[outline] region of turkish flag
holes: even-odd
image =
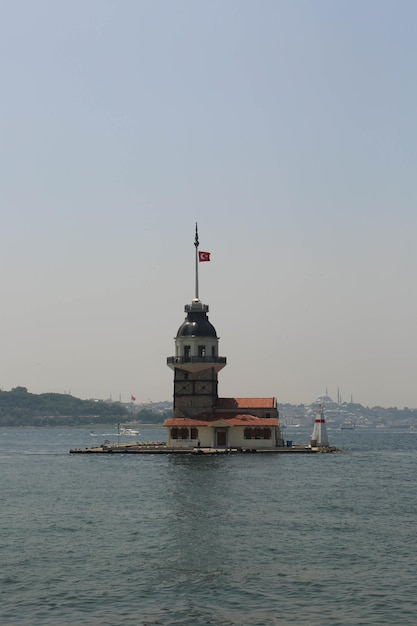
[[[133,395],[131,395],[131,400],[132,402],[136,400],[136,397]]]
[[[210,260],[210,252],[200,251],[198,253],[199,262],[211,261]]]

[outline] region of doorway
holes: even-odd
[[[227,429],[220,429],[216,430],[216,447],[226,447],[227,445]]]

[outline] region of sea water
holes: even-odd
[[[121,626],[144,625],[307,625],[312,626],[417,624],[417,560],[415,539],[417,512],[417,433],[384,429],[344,431],[329,430],[330,443],[343,449],[342,453],[314,455],[273,455],[251,454],[217,456],[113,455],[69,455],[69,448],[92,446],[116,435],[108,426],[92,430],[78,428],[0,429],[1,518],[0,625],[48,626],[52,625]],[[163,429],[141,429],[140,440],[164,441]],[[293,441],[307,442],[311,433],[300,429],[290,434]]]

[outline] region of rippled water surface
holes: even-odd
[[[329,432],[331,443],[344,449],[340,455],[232,455],[209,458],[200,456],[69,455],[67,450],[103,442],[107,427],[91,432],[87,429],[0,429],[1,517],[0,624],[40,626],[77,624],[118,626],[145,625],[276,625],[296,624],[313,626],[417,624],[417,559],[415,541],[417,510],[417,434],[383,429]],[[141,429],[141,440],[164,440],[163,429]],[[291,439],[307,442],[311,432],[296,432]]]

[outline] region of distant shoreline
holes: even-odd
[[[0,425],[0,429],[61,429],[66,428],[92,430],[99,430],[104,428],[108,429],[112,427],[109,423],[93,423],[91,424],[84,424],[76,425],[72,424],[64,425],[66,424],[52,425]],[[120,422],[120,425],[124,427],[125,425],[132,426],[141,427],[149,429],[163,428],[164,427],[163,423],[154,424],[155,423],[125,422]],[[117,435],[117,423],[114,427],[114,429]]]

